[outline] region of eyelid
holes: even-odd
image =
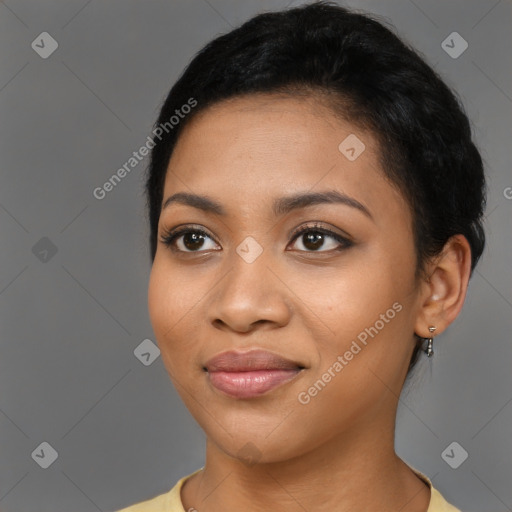
[[[176,225],[170,228],[164,227],[161,228],[161,236],[165,235],[181,233],[185,231],[198,231],[202,232],[206,234],[210,237],[215,240],[215,238],[203,225],[197,224],[184,223]]]
[[[317,230],[330,236],[336,236],[344,239],[348,242],[354,242],[353,238],[346,232],[328,224],[326,224],[322,221],[310,221],[293,229],[289,236],[293,242],[303,231],[313,231]]]

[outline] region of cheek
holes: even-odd
[[[194,303],[198,301],[194,292],[195,286],[180,281],[180,274],[155,259],[150,276],[148,288],[148,310],[151,323],[164,361],[172,354],[174,359],[186,350],[186,342],[187,336],[183,337],[183,330],[186,326],[187,316],[192,313]],[[180,348],[178,351],[178,343]]]
[[[168,303],[173,301],[172,293],[170,295],[168,276],[161,269],[159,264],[156,259],[151,270],[148,288],[148,311],[153,329],[158,339],[160,333],[165,329],[171,327],[174,313],[174,307]]]
[[[336,272],[317,275],[315,279],[303,274],[295,276],[294,281],[298,289],[303,289],[304,309],[300,317],[309,320],[308,328],[312,334],[321,371],[331,367],[338,357],[347,354],[348,366],[365,368],[381,366],[381,370],[392,376],[393,372],[401,375],[403,365],[410,347],[409,330],[412,334],[410,309],[412,297],[411,293],[414,269],[413,261],[409,255],[392,253],[390,247],[377,251],[371,251],[367,254],[355,253],[343,268],[338,268]],[[358,371],[351,376],[358,379]]]
[[[293,276],[294,290],[300,290],[299,295],[302,303],[306,306],[311,306],[309,315],[305,311],[304,316],[316,317],[324,322],[325,326],[330,328],[331,333],[337,337],[345,337],[344,334],[352,333],[359,328],[367,327],[368,322],[373,322],[399,299],[402,286],[395,284],[389,269],[384,268],[382,262],[377,261],[373,263],[367,258],[360,258],[356,254],[352,262],[348,262],[345,268],[338,268],[334,271],[318,273],[308,272],[297,273]]]

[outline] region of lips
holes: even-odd
[[[208,372],[209,382],[218,390],[227,395],[237,398],[251,398],[260,396],[294,379],[305,367],[299,363],[266,351],[260,350],[252,350],[247,352],[241,352],[231,351],[222,353],[209,360],[205,365],[204,370]]]
[[[209,360],[205,365],[208,372],[214,372],[218,371],[229,372],[241,372],[265,370],[294,370],[304,368],[301,364],[263,350],[253,350],[246,352],[241,352],[231,351],[222,353]]]

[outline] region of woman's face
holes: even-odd
[[[383,427],[391,435],[397,404],[414,344],[414,326],[420,303],[415,271],[416,257],[413,239],[411,213],[401,194],[386,180],[380,166],[375,138],[350,123],[341,121],[318,100],[255,95],[216,104],[203,112],[185,128],[173,153],[166,177],[163,204],[176,193],[207,197],[216,207],[195,199],[195,206],[182,200],[170,201],[160,214],[158,246],[149,282],[149,314],[166,368],[184,402],[217,450],[240,460],[265,462],[289,460],[330,442],[381,438]],[[167,231],[187,228],[168,245],[161,241]],[[227,351],[234,357],[220,357],[215,365],[211,358]],[[287,360],[274,360],[256,349]]]

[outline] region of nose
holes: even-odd
[[[291,320],[292,306],[288,294],[288,290],[282,280],[275,276],[276,271],[271,271],[265,258],[261,256],[250,264],[236,254],[229,270],[216,288],[218,292],[211,297],[209,314],[212,325],[219,329],[230,330],[243,333],[249,332],[257,328],[266,328],[270,329],[284,326]]]

